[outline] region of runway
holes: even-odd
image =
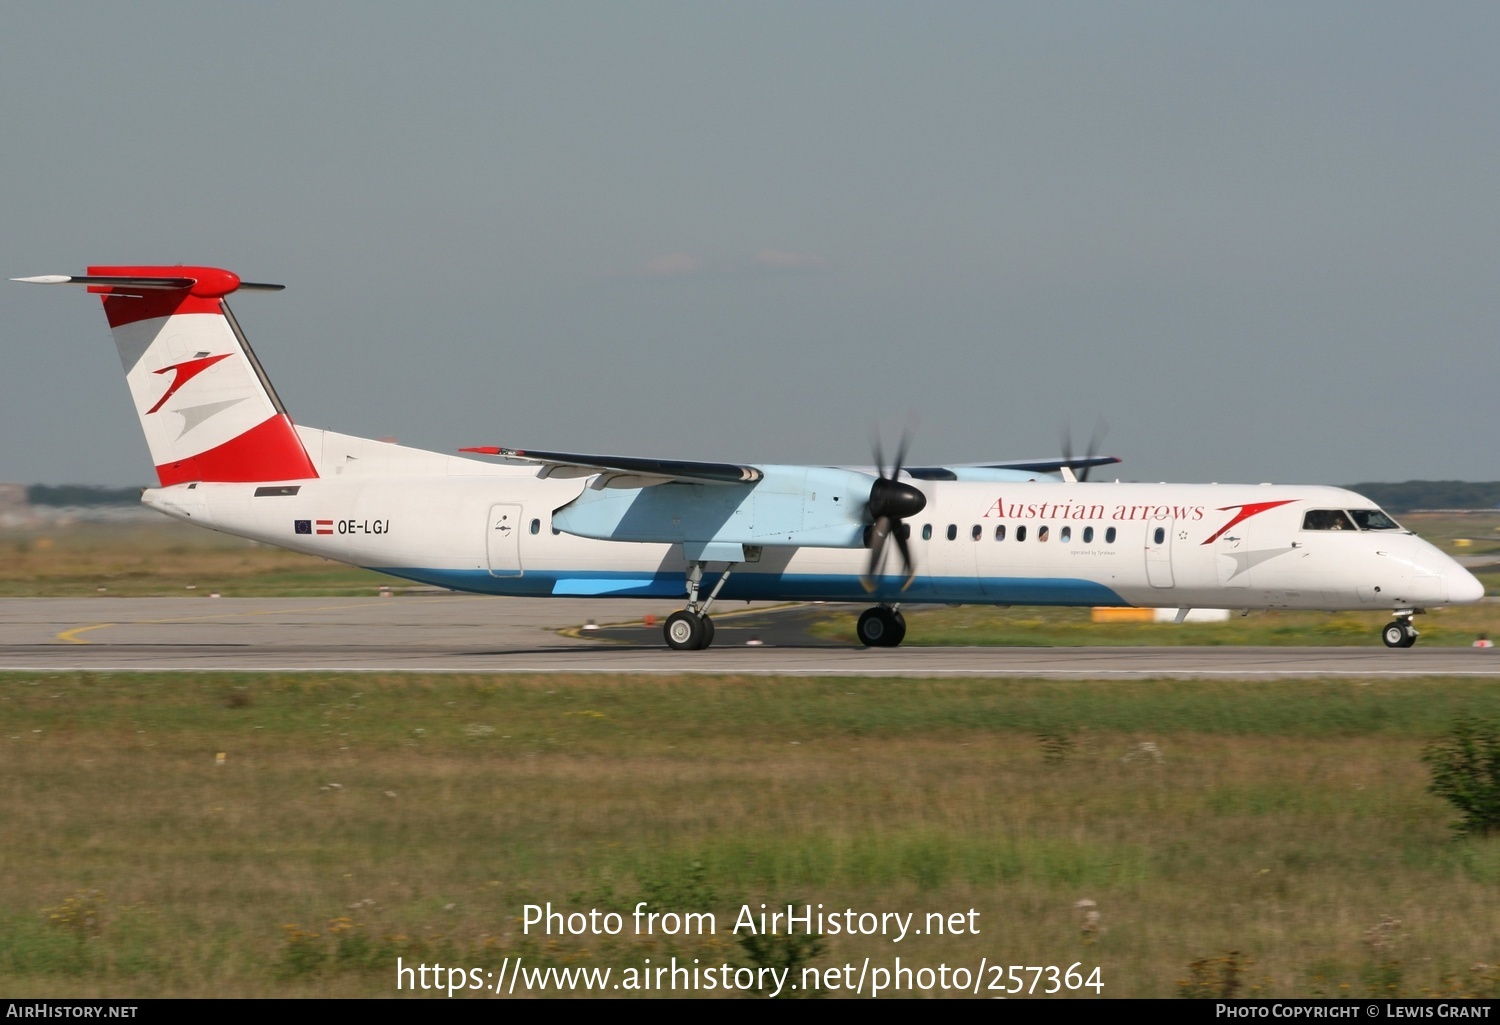
[[[676,606],[639,601],[493,598],[441,593],[385,598],[221,599],[197,598],[0,599],[0,671],[431,672],[571,672],[625,674],[704,673],[708,674],[1125,678],[1153,677],[1224,678],[1348,676],[1395,677],[1441,675],[1500,676],[1498,649],[1438,648],[1389,650],[1377,645],[1347,648],[1153,648],[1091,647],[870,649],[811,638],[803,627],[816,608],[717,608],[715,647],[698,653],[666,650],[657,627],[642,626],[645,614],[662,621]],[[595,631],[579,630],[591,620],[605,628]]]

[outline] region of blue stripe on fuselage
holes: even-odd
[[[1092,606],[1128,606],[1112,589],[1096,582],[1079,579],[1007,577],[979,579],[971,577],[920,578],[903,592],[900,579],[888,576],[874,592],[867,592],[856,577],[844,575],[781,575],[747,572],[732,574],[719,595],[720,600],[738,600],[870,602],[940,602],[988,604]],[[580,572],[529,570],[522,577],[496,577],[483,570],[454,570],[378,567],[375,571],[455,590],[507,596],[646,597],[685,598],[685,581],[682,572],[659,572],[649,576],[627,572]],[[718,574],[706,573],[700,586],[706,594],[718,579]]]

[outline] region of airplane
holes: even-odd
[[[721,600],[868,602],[855,631],[866,647],[897,647],[907,633],[902,604],[1054,605],[1176,608],[1179,623],[1191,608],[1393,611],[1380,636],[1388,648],[1409,648],[1419,636],[1411,620],[1430,607],[1478,602],[1485,590],[1475,576],[1355,492],[1322,486],[1089,482],[1088,469],[1119,460],[1095,455],[945,466],[905,466],[905,441],[888,466],[877,444],[874,468],[710,462],[559,452],[481,444],[443,454],[294,424],[225,300],[233,293],[282,290],[214,267],[178,266],[91,266],[86,275],[45,275],[16,281],[84,286],[102,302],[159,479],[141,501],[166,515],[233,535],[454,590],[516,596],[684,598],[684,607],[664,621],[664,640],[673,650],[705,650],[715,637],[710,609]]]

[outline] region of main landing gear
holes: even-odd
[[[895,647],[901,644],[906,632],[906,623],[897,606],[891,605],[881,605],[867,609],[859,618],[857,624],[857,632],[860,642],[867,647]]]
[[[1394,620],[1382,628],[1382,640],[1387,648],[1408,648],[1414,645],[1419,635],[1411,621],[1413,616],[1423,610],[1396,610]]]
[[[699,587],[705,566],[704,562],[691,562],[687,573],[686,586],[688,597],[687,608],[672,614],[665,622],[663,631],[667,645],[675,650],[703,650],[711,646],[714,636],[714,625],[707,612],[738,563],[730,563],[721,575],[705,601],[699,602]]]

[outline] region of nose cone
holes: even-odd
[[[1449,569],[1446,575],[1446,580],[1449,602],[1453,604],[1468,604],[1478,602],[1484,595],[1484,585],[1476,577],[1461,566],[1455,563]]]

